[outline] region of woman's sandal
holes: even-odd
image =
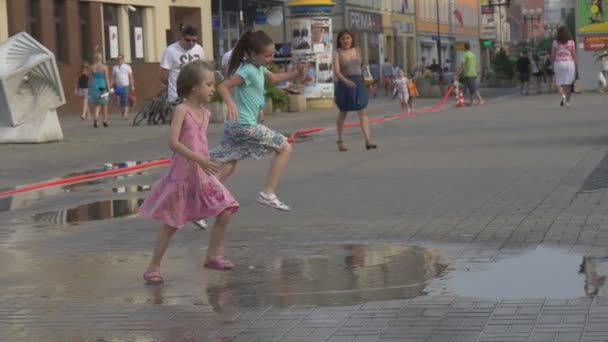
[[[376,144],[374,144],[368,141],[365,144],[365,148],[368,150],[373,149],[375,149],[379,146]]]
[[[348,151],[348,149],[344,142],[345,141],[340,140],[336,142],[338,146],[339,151]]]
[[[233,269],[235,265],[230,261],[226,259],[220,258],[215,258],[217,259],[212,259],[205,262],[204,266],[210,269],[224,271]]]
[[[145,279],[146,284],[153,285],[163,284],[164,283],[164,279],[163,278],[160,274],[160,270],[158,269],[148,269],[143,275],[144,281]]]

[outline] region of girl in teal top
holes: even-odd
[[[218,91],[228,107],[223,137],[218,146],[210,152],[212,159],[222,163],[218,177],[222,182],[234,173],[238,161],[249,156],[259,160],[263,154],[274,152],[275,154],[265,186],[257,195],[258,202],[280,210],[289,211],[290,207],[278,199],[275,192],[280,178],[287,166],[291,154],[292,148],[285,136],[265,126],[258,123],[258,116],[262,107],[260,99],[264,98],[264,86],[266,81],[276,84],[280,82],[305,76],[305,65],[300,66],[295,72],[274,74],[265,67],[272,62],[274,53],[274,45],[270,37],[261,31],[254,32],[248,31],[239,40],[233,51],[228,70],[230,77],[219,85]]]

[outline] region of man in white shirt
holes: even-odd
[[[232,53],[238,41],[237,39],[233,39],[231,42],[231,44],[232,48],[223,55],[221,63],[222,68],[224,73],[228,73],[227,72],[231,57],[232,57]]]
[[[117,63],[112,70],[112,83],[114,87],[116,96],[118,97],[119,105],[122,110],[122,116],[124,120],[128,119],[128,115],[130,104],[129,98],[131,91],[135,92],[135,88],[133,74],[131,66],[125,63],[124,58],[122,54],[117,57]]]
[[[181,30],[182,36],[180,40],[172,44],[166,48],[162,56],[160,65],[161,69],[161,82],[167,86],[168,90],[168,101],[173,102],[177,99],[177,94],[176,83],[179,72],[184,64],[196,60],[207,60],[203,49],[201,45],[197,44],[199,29],[190,25],[184,25]]]

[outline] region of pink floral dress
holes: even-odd
[[[151,192],[140,207],[140,212],[143,217],[155,219],[175,228],[180,228],[189,222],[217,216],[225,210],[238,211],[239,204],[232,195],[216,177],[207,175],[197,163],[188,160],[182,156],[174,153],[171,158],[171,162],[168,172],[154,186]],[[192,114],[188,111],[184,120],[179,141],[196,153],[209,157],[207,138],[206,132],[208,125],[210,113],[205,109],[203,122],[198,122]]]

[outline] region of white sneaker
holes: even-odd
[[[208,222],[204,219],[197,221],[193,221],[193,223],[201,229],[207,229],[208,227]]]
[[[267,194],[262,191],[258,193],[257,197],[257,201],[262,204],[266,205],[279,210],[286,211],[290,211],[291,209],[288,205],[280,201],[276,195],[277,194]]]

